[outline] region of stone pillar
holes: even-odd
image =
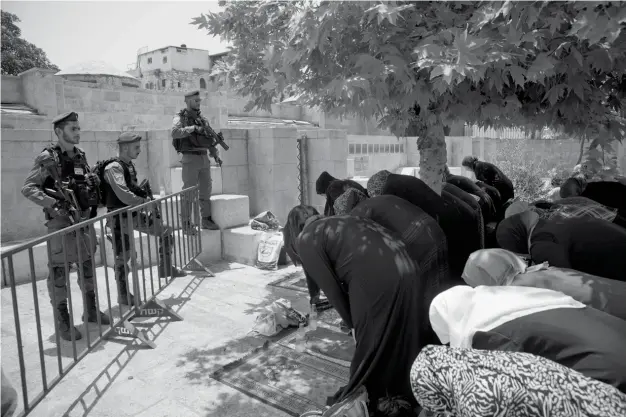
[[[22,83],[24,104],[34,109],[40,114],[53,118],[60,113],[58,106],[57,97],[56,79],[60,78],[53,75],[58,71],[38,68],[33,68],[19,74]]]
[[[286,221],[288,212],[295,206],[299,204],[298,195],[298,174],[297,145],[298,131],[294,128],[265,128],[248,130],[248,165],[250,181],[248,194],[250,198],[250,206],[251,214],[255,215],[263,211],[268,210],[275,214],[283,225]]]

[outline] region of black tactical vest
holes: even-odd
[[[86,210],[95,204],[97,205],[97,201],[93,201],[93,190],[87,185],[85,175],[90,172],[90,168],[87,162],[85,154],[80,148],[76,147],[74,156],[70,156],[58,146],[52,146],[45,148],[55,160],[57,172],[62,182],[68,182],[78,201],[81,210]],[[43,187],[54,189],[56,186],[54,179],[49,175],[44,182]]]
[[[108,162],[118,162],[124,171],[124,176],[126,184],[130,191],[143,198],[147,197],[145,191],[140,188],[137,181],[137,173],[134,165],[131,161],[127,163],[118,158],[114,158]],[[107,181],[102,181],[102,185],[105,189],[105,204],[109,212],[128,206],[118,198],[113,189]]]

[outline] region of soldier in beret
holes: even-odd
[[[210,199],[212,188],[209,154],[219,161],[219,152],[213,139],[213,141],[204,134],[203,124],[209,124],[207,119],[201,115],[200,106],[202,100],[198,90],[194,90],[185,94],[186,108],[182,110],[174,117],[171,132],[173,145],[177,152],[182,153],[182,172],[183,188],[199,185],[200,212],[202,219],[202,228],[212,230],[218,229],[211,216],[211,204]],[[194,228],[191,224],[191,206],[187,204],[183,211],[183,223],[187,232],[193,232]]]
[[[152,196],[144,189],[138,185],[136,169],[132,161],[138,157],[141,151],[141,135],[131,132],[123,132],[118,139],[118,157],[99,163],[103,172],[102,181],[102,197],[109,212],[117,210],[124,207],[140,205],[152,200]],[[133,213],[133,226],[135,230],[159,237],[159,277],[164,278],[168,276],[181,277],[187,274],[172,264],[172,230],[164,225],[161,218],[142,211]],[[113,217],[113,234],[115,241],[115,274],[118,292],[118,303],[124,305],[134,305],[134,298],[128,287],[128,262],[131,257],[127,213]]]
[[[92,173],[83,150],[76,146],[80,141],[80,129],[77,112],[69,112],[52,119],[53,128],[58,140],[56,144],[46,148],[36,157],[34,165],[26,179],[21,193],[31,201],[43,207],[48,233],[52,233],[89,218],[92,211],[97,208],[97,188],[99,184],[97,176]],[[82,265],[78,265],[78,283],[85,296],[83,321],[97,323],[99,315],[102,324],[110,324],[110,318],[99,310],[94,289],[95,285],[93,257],[97,244],[95,234],[91,226],[77,231],[53,237],[48,241],[50,274],[47,281],[49,295],[55,312],[56,329],[64,340],[79,340],[82,336],[76,327],[72,328],[67,305],[68,292],[67,283],[71,263],[79,263],[79,252]],[[59,189],[67,184],[76,197],[77,207],[63,198]]]

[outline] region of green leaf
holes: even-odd
[[[545,95],[543,99],[543,101],[549,101],[549,103],[553,106],[556,104],[566,91],[566,85],[562,84],[558,84],[551,88]]]
[[[511,76],[514,82],[517,86],[523,87],[525,83],[525,71],[521,68],[518,66],[514,65],[508,68],[508,69]]]
[[[542,52],[543,53],[538,54],[536,58],[526,73],[526,78],[530,81],[539,81],[541,77],[546,77],[546,75],[554,69],[554,65],[553,61],[547,54]]]
[[[583,67],[583,57],[582,55],[575,46],[572,45],[570,49],[570,53],[578,63],[581,68]]]
[[[603,72],[610,72],[613,66],[612,61],[607,50],[603,48],[599,48],[589,52],[587,56],[587,61],[593,70]]]

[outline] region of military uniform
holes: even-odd
[[[71,264],[82,262],[79,266],[78,281],[79,286],[86,296],[85,314],[90,322],[96,322],[99,312],[102,324],[109,324],[109,318],[97,310],[96,305],[93,259],[97,243],[95,232],[91,226],[86,227],[70,233],[55,236],[48,241],[50,274],[47,281],[48,291],[52,305],[57,309],[57,318],[64,339],[71,340],[69,325],[69,313],[67,309],[68,287],[67,289],[68,274]],[[22,194],[31,201],[43,207],[49,234],[63,229],[73,224],[69,213],[57,209],[59,201],[45,193],[44,189],[56,189],[55,176],[62,181],[74,180],[84,184],[86,177],[93,179],[85,154],[80,148],[76,147],[69,153],[61,148],[60,143],[43,150],[36,158],[34,165],[24,183]],[[86,206],[84,194],[94,187],[86,184],[76,191],[78,201],[83,205],[77,211],[81,221],[89,218],[91,208]],[[78,121],[77,113],[71,112],[60,115],[53,120],[53,125],[66,121]],[[82,337],[74,327],[76,340]]]
[[[172,139],[180,143],[177,151],[182,153],[182,171],[183,189],[198,185],[199,191],[200,212],[202,219],[202,227],[213,230],[218,229],[211,217],[211,204],[210,200],[212,188],[209,154],[220,156],[215,146],[209,146],[199,133],[202,122],[208,125],[208,120],[202,116],[199,110],[182,109],[174,118],[171,131]],[[191,203],[186,203],[182,211],[183,223],[187,228],[190,226],[192,213]],[[199,95],[199,91],[196,90],[185,94],[185,98]]]
[[[117,210],[124,207],[140,205],[148,201],[150,196],[138,186],[136,169],[131,160],[125,161],[120,158],[115,158],[104,166],[103,188],[105,188],[105,204],[109,212]],[[131,244],[128,226],[128,214],[122,214],[113,218],[112,225],[114,240],[115,262],[115,273],[118,291],[118,303],[131,306],[134,302],[134,297],[128,289],[128,262],[131,258]],[[133,228],[138,231],[159,237],[159,276],[164,277],[168,276],[179,277],[187,275],[172,265],[172,229],[163,224],[162,219],[143,212],[133,212]],[[136,142],[141,140],[141,136],[131,132],[124,132],[118,139],[119,144]]]

